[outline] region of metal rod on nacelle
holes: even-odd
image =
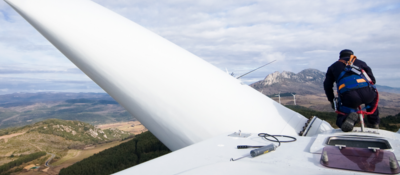
[[[242,75],[236,78],[239,79],[240,79],[240,78],[249,74],[263,67],[276,61],[276,60],[273,61],[268,63],[257,68]]]

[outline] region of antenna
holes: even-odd
[[[239,79],[244,76],[249,74],[263,67],[276,61],[275,59],[274,61],[272,61],[255,69],[248,72],[236,78]]]
[[[294,105],[296,105],[296,101],[295,96],[296,93],[290,93],[293,95],[294,99]]]
[[[278,95],[275,95],[279,97],[279,104],[281,104],[280,95],[280,91]]]

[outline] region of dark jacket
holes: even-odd
[[[341,73],[345,68],[346,65],[341,62],[337,61],[331,65],[328,69],[326,75],[326,77],[324,83],[324,89],[328,100],[332,102],[334,98],[334,93],[333,88],[334,84]],[[376,83],[375,77],[373,75],[371,68],[364,62],[358,59],[356,59],[353,64],[359,67],[365,71],[371,79],[374,84]],[[350,57],[343,57],[339,59],[341,59],[346,61],[347,62],[348,61]],[[345,74],[344,77],[349,75]]]

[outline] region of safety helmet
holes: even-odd
[[[351,56],[349,55],[354,55],[353,51],[348,49],[345,49],[340,52],[340,57]]]

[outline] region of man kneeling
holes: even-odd
[[[345,132],[352,131],[355,124],[359,120],[358,115],[356,112],[361,104],[365,104],[367,108],[367,112],[371,112],[375,106],[378,96],[374,85],[376,81],[371,69],[366,63],[356,58],[351,50],[345,49],[340,52],[339,60],[332,64],[328,69],[326,74],[326,78],[324,82],[324,89],[327,97],[331,104],[333,109],[335,110],[334,105],[334,95],[333,86],[336,81],[338,96],[338,111],[346,115],[338,114],[336,124],[339,127]],[[367,127],[374,128],[379,128],[379,122],[380,122],[378,109],[376,108],[375,112],[371,115],[367,115],[367,121],[368,119]],[[362,74],[362,69],[366,73]]]

